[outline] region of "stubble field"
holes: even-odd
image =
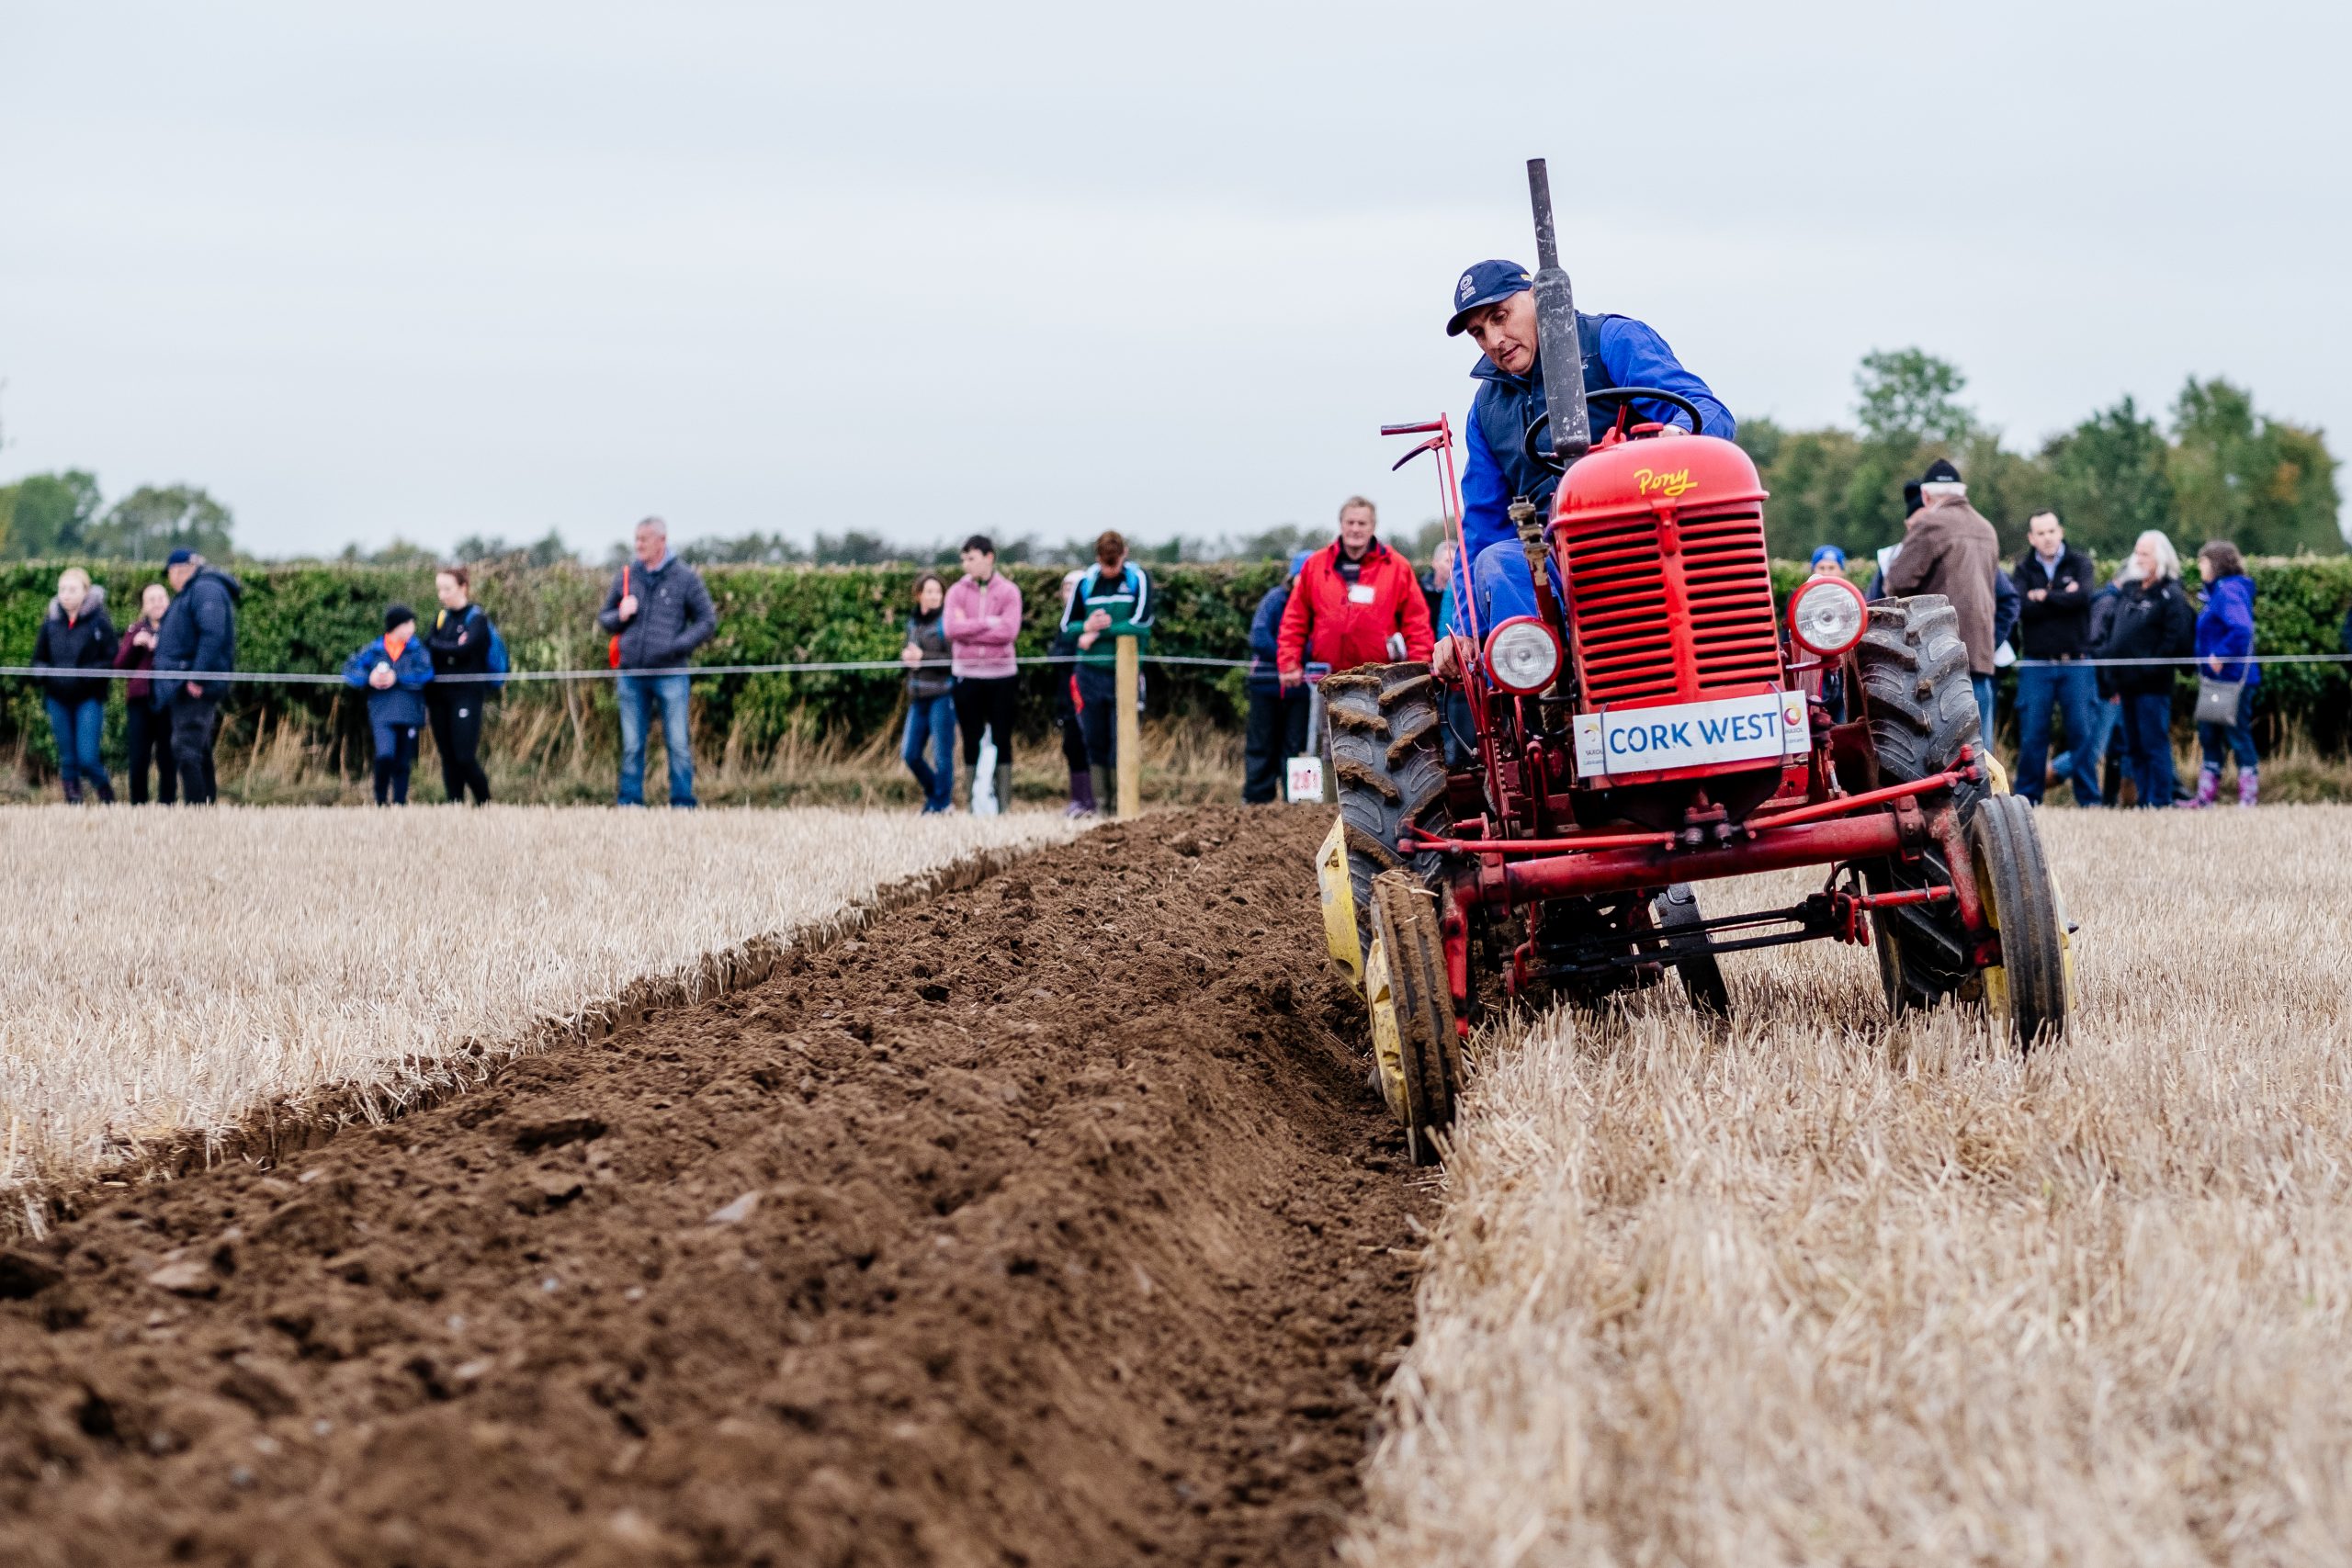
[[[40,1228],[36,1191],[232,1123],[254,1105],[334,1085],[377,1084],[390,1104],[451,1054],[557,1037],[636,981],[674,976],[690,998],[741,943],[821,930],[888,884],[961,859],[1069,837],[1070,826],[1055,815],[917,817],[827,810],[616,813],[501,807],[471,811],[226,810],[205,814],[0,807],[0,907],[11,911],[0,985],[0,1199],[15,1220]]]
[[[1726,960],[1739,1021],[1713,1040],[1670,986],[1602,1015],[1559,1014],[1484,1058],[1419,1292],[1417,1337],[1389,1393],[1390,1427],[1368,1473],[1370,1506],[1342,1552],[1354,1564],[2057,1562],[2129,1564],[2341,1562],[2352,1530],[2352,814],[2315,807],[2188,815],[2049,812],[2042,826],[2077,918],[2081,1010],[2072,1040],[2022,1062],[1958,1012],[1887,1023],[1867,953],[1822,944]]]

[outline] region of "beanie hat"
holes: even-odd
[[[412,623],[415,620],[414,613],[404,604],[393,603],[387,607],[384,617],[384,630],[388,633],[404,623]]]
[[[1834,560],[1841,570],[1847,565],[1847,556],[1840,547],[1833,544],[1823,544],[1813,552],[1808,564],[1816,570],[1825,559]]]
[[[1962,477],[1959,471],[1949,459],[1939,457],[1930,464],[1920,480],[1922,485],[1945,483],[1955,484],[1962,482]]]

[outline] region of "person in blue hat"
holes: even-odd
[[[1270,804],[1279,799],[1285,758],[1306,753],[1309,692],[1304,684],[1286,690],[1280,679],[1278,651],[1279,633],[1290,595],[1301,571],[1314,552],[1303,549],[1293,552],[1283,579],[1262,596],[1254,615],[1250,637],[1250,661],[1246,673],[1245,766],[1244,804]]]
[[[1478,609],[1481,631],[1500,616],[1488,614],[1488,587],[1510,593],[1514,575],[1526,592],[1512,595],[1532,608],[1532,591],[1521,558],[1515,575],[1500,555],[1491,565],[1483,558],[1501,546],[1519,548],[1506,514],[1511,499],[1522,496],[1547,509],[1560,479],[1525,453],[1525,433],[1546,409],[1531,272],[1514,262],[1487,259],[1463,272],[1452,294],[1448,336],[1470,335],[1483,353],[1470,373],[1480,383],[1464,433],[1463,495],[1464,551],[1456,585],[1480,584],[1468,597]],[[1702,434],[1732,439],[1736,422],[1702,379],[1683,367],[1661,335],[1640,321],[1621,314],[1577,312],[1577,321],[1589,420],[1596,437],[1624,412],[1634,423],[1656,422],[1687,429],[1688,416],[1657,400],[1611,398],[1613,388],[1649,387],[1678,393],[1700,410]]]
[[[1824,544],[1814,550],[1810,558],[1809,566],[1813,575],[1826,575],[1843,576],[1847,566],[1847,557],[1842,548],[1833,544]]]

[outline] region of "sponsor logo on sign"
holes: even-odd
[[[1574,723],[1577,771],[1580,776],[1644,773],[1718,763],[1804,756],[1810,749],[1805,704],[1801,693],[1763,693],[1752,696],[1577,715]]]

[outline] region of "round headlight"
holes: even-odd
[[[1860,641],[1866,620],[1866,605],[1860,592],[1840,577],[1814,577],[1799,587],[1792,597],[1790,611],[1791,628],[1799,644],[1822,658],[1838,656]]]
[[[1548,626],[1535,617],[1521,616],[1503,621],[1487,638],[1485,661],[1493,679],[1505,689],[1522,695],[1538,692],[1550,684],[1560,668],[1561,648]]]

